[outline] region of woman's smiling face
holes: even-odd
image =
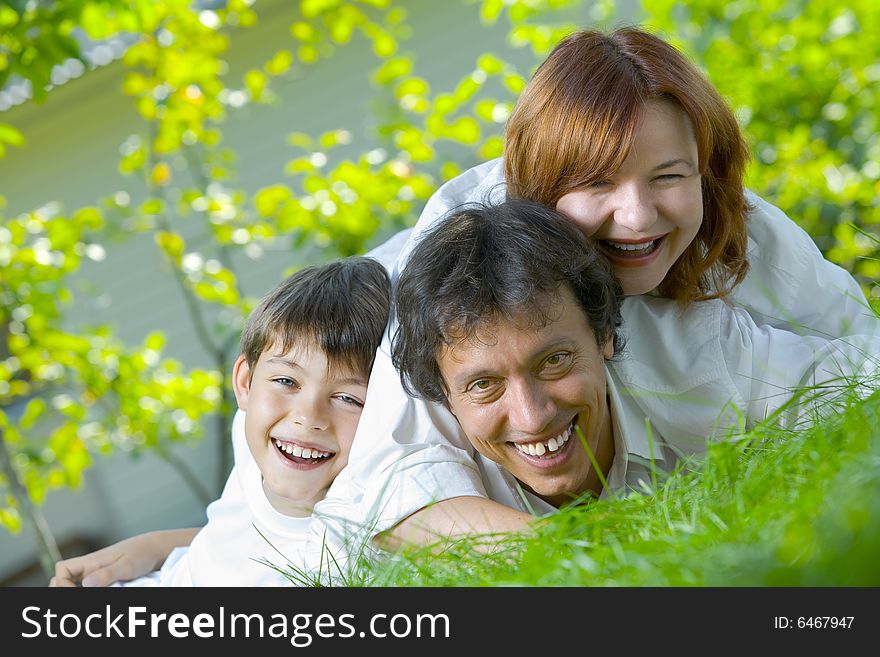
[[[643,294],[656,288],[696,236],[702,223],[703,207],[697,145],[690,118],[672,101],[653,101],[647,104],[636,131],[632,146],[621,168],[607,179],[562,196],[555,208],[576,223],[583,233],[594,241],[611,263],[626,295]]]

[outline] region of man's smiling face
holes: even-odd
[[[590,460],[575,430],[579,426],[592,450],[612,442],[610,415],[606,394],[604,359],[613,356],[613,344],[599,345],[583,311],[564,284],[544,326],[536,325],[529,312],[513,319],[497,318],[483,322],[474,335],[454,341],[438,354],[437,361],[446,386],[448,405],[477,451],[506,469],[528,488],[549,502],[558,505],[585,491],[595,477]]]

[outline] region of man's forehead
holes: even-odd
[[[576,320],[583,319],[589,328],[589,322],[580,304],[565,285],[556,292],[547,296],[536,305],[520,308],[504,312],[497,309],[475,321],[464,321],[453,323],[444,330],[444,338],[447,348],[456,350],[482,348],[496,346],[499,334],[522,333],[544,333],[553,328],[559,328],[557,325],[564,320]]]
[[[496,354],[500,357],[514,358],[531,358],[557,346],[589,340],[595,340],[595,336],[580,305],[570,298],[558,300],[542,312],[523,312],[507,315],[498,313],[481,321],[469,333],[461,330],[451,332],[446,337],[446,344],[438,355],[438,359],[447,359],[458,364],[480,367],[491,363],[476,363],[479,358]]]

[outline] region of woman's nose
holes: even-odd
[[[652,226],[657,222],[658,216],[657,207],[651,196],[650,192],[637,185],[619,187],[613,217],[614,222],[635,233],[648,234]]]

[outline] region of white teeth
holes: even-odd
[[[517,449],[523,453],[533,456],[542,456],[548,452],[553,452],[557,451],[570,439],[573,425],[569,425],[569,427],[557,437],[549,439],[546,443],[542,442],[524,444],[518,443],[514,444]]]
[[[297,457],[315,459],[324,458],[330,456],[330,452],[326,452],[310,448],[304,448],[295,444],[283,443],[279,440],[274,440],[276,446],[282,451],[293,456]]]
[[[623,243],[610,241],[606,241],[605,243],[616,249],[624,251],[646,251],[654,247],[655,241],[653,241],[636,244]]]

